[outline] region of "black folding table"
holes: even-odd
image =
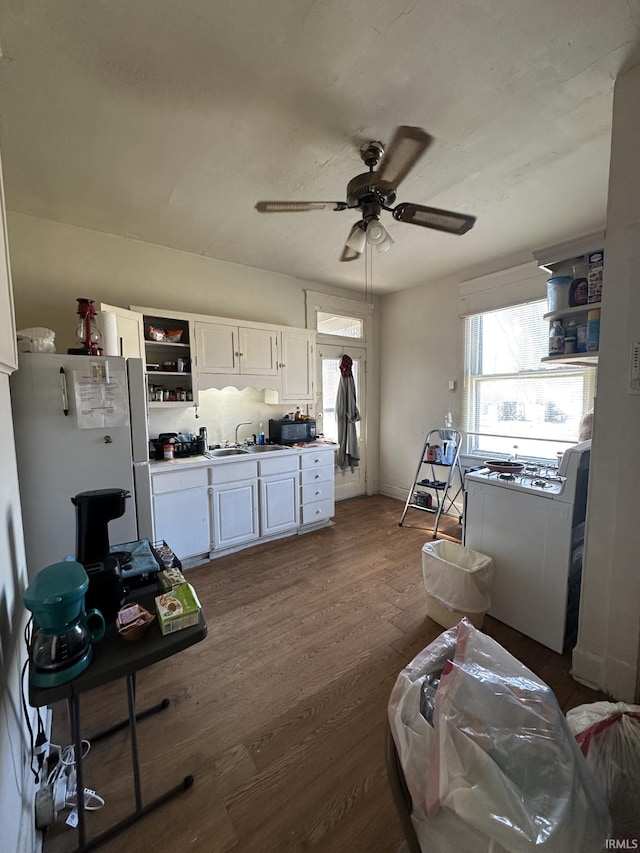
[[[69,708],[71,738],[75,748],[79,851],[91,850],[125,829],[139,819],[189,788],[193,783],[193,776],[188,775],[178,784],[144,806],[141,785],[136,722],[167,707],[170,700],[164,699],[159,703],[136,714],[135,707],[136,672],[169,657],[205,639],[208,627],[201,612],[198,624],[163,636],[157,620],[152,623],[142,638],[134,641],[128,641],[119,636],[114,624],[108,625],[104,639],[93,647],[93,658],[88,668],[73,680],[57,686],[44,688],[35,686],[29,678],[29,700],[32,707],[41,707],[65,699]],[[92,839],[86,840],[84,797],[84,781],[80,711],[80,695],[122,677],[126,678],[129,717],[92,737],[93,742],[129,725],[130,732],[135,798],[135,811],[121,821]],[[154,613],[154,597],[158,593],[155,587],[138,590],[130,597]]]

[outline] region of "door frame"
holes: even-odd
[[[306,302],[306,327],[311,330],[317,330],[317,315],[319,311],[336,313],[341,315],[358,318],[363,321],[363,333],[361,338],[345,337],[318,333],[316,339],[316,364],[315,375],[321,379],[320,354],[325,346],[342,347],[342,351],[348,354],[350,350],[364,350],[366,363],[363,381],[365,409],[361,433],[363,437],[366,456],[365,474],[362,494],[373,495],[377,485],[379,425],[379,393],[378,382],[373,380],[378,376],[376,343],[379,333],[379,318],[374,311],[375,306],[380,304],[378,297],[371,297],[371,302],[360,300],[353,300],[314,291],[308,290],[305,292]],[[318,411],[320,383],[316,382],[316,402],[315,411]],[[340,481],[337,475],[336,484]]]
[[[335,473],[335,494],[336,500],[342,500],[367,494],[368,471],[367,424],[367,398],[366,387],[367,365],[367,352],[365,348],[332,343],[328,344],[317,344],[316,370],[317,374],[317,411],[316,418],[323,411],[324,405],[322,376],[323,372],[322,367],[323,359],[330,359],[339,362],[343,355],[349,355],[358,366],[357,371],[358,379],[356,392],[357,396],[357,404],[361,417],[358,441],[360,455],[359,466],[352,471],[347,468],[343,471],[336,466]]]

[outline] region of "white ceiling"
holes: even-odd
[[[613,81],[621,70],[639,60],[640,4],[632,0],[246,0],[4,0],[0,6],[0,116],[8,209],[334,285],[362,288],[364,260],[344,264],[337,259],[356,216],[355,212],[260,215],[253,208],[259,199],[344,200],[347,180],[365,170],[357,152],[363,140],[388,140],[397,124],[423,126],[436,141],[400,188],[398,199],[476,214],[476,228],[461,238],[398,222],[385,213],[382,219],[397,244],[373,261],[374,292],[388,292],[445,277],[460,278],[531,258],[532,250],[602,228],[605,221]]]

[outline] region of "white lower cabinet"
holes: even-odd
[[[304,531],[326,523],[334,514],[334,449],[267,454],[261,459],[241,457],[222,462],[190,466],[177,464],[169,470],[165,467],[152,473],[154,524],[154,539],[166,541],[181,560],[191,560],[190,564],[223,554],[233,550],[239,550],[259,540]]]
[[[213,550],[225,549],[252,542],[259,538],[257,462],[252,460],[244,460],[210,467],[212,486]]]
[[[210,510],[210,500],[206,468],[157,473],[152,476],[154,526],[154,539],[165,540],[179,558],[184,559],[209,552],[211,539]]]
[[[330,448],[302,453],[300,458],[301,476],[301,523],[303,527],[328,521],[335,513],[334,468],[335,451]]]
[[[299,481],[298,458],[296,454],[280,457],[274,457],[260,461],[260,532],[263,537],[275,535],[298,527],[300,515],[298,494]]]

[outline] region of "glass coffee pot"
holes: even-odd
[[[65,561],[48,566],[39,573],[23,595],[24,605],[34,614],[34,630],[30,646],[31,668],[31,680],[34,685],[42,687],[52,687],[74,679],[89,666],[93,655],[92,646],[104,637],[105,623],[102,615],[97,608],[84,612],[84,598],[89,582],[84,566],[74,561]]]

